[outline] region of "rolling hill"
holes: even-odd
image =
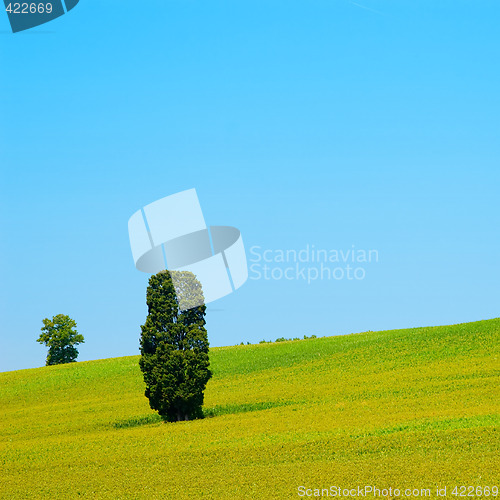
[[[205,419],[165,424],[149,409],[136,356],[0,373],[0,498],[96,498],[127,499],[208,498],[257,499],[296,498],[321,493],[324,497],[340,490],[369,486],[381,489],[379,498],[426,496],[427,487],[434,498],[436,487],[447,488],[447,496],[453,498],[454,486],[498,487],[499,359],[500,318],[459,325],[376,332],[304,340],[211,349],[211,366],[214,373],[205,393]],[[391,495],[382,490],[391,487]]]

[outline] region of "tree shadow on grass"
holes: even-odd
[[[274,402],[262,402],[222,405],[218,405],[208,408],[203,408],[203,418],[211,418],[231,414],[236,414],[256,411],[260,411],[287,405],[292,404],[292,401],[276,401]],[[157,424],[162,422],[161,416],[156,413],[146,415],[122,420],[113,423],[112,426],[117,429],[131,428],[153,424]]]
[[[240,404],[218,405],[208,408],[203,408],[203,418],[209,418],[230,414],[236,414],[256,411],[260,411],[274,408],[291,404],[291,401],[274,401],[272,402],[266,402],[244,403]]]

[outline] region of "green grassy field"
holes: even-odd
[[[498,486],[498,427],[500,318],[460,325],[368,333],[277,343],[211,349],[212,378],[205,393],[205,419],[165,424],[149,409],[136,356],[79,363],[12,372],[0,373],[0,498],[108,498],[113,499],[218,498],[247,499],[300,498],[298,487],[326,489],[336,485],[343,489],[368,486],[400,488],[400,498],[410,497],[403,490],[429,488],[434,498],[436,486],[446,487],[449,499],[455,485]]]

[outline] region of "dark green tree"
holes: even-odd
[[[141,326],[140,353],[141,351],[140,366],[146,386],[145,394],[148,398],[152,409],[156,410],[165,421],[187,420],[202,417],[202,408],[206,384],[212,375],[209,369],[209,359],[208,354],[209,346],[205,324],[206,309],[201,285],[192,272],[162,271],[150,278],[147,293],[148,315],[145,324]]]
[[[76,322],[67,315],[59,314],[50,320],[47,318],[43,319],[43,326],[41,329],[42,332],[37,340],[38,343],[44,344],[49,347],[45,365],[52,365],[68,363],[76,361],[78,354],[78,349],[74,346],[84,342],[84,336],[78,333],[76,329]]]

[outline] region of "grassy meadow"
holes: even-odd
[[[205,392],[204,420],[163,424],[148,405],[136,356],[0,373],[0,499],[48,498],[165,499],[209,498],[218,499],[257,499],[300,498],[297,487],[316,488],[374,486],[381,488],[431,488],[434,498],[436,486],[447,487],[448,498],[454,485],[499,485],[499,358],[500,318],[459,325],[377,332],[285,342],[218,348],[211,349],[211,367],[214,374]]]

